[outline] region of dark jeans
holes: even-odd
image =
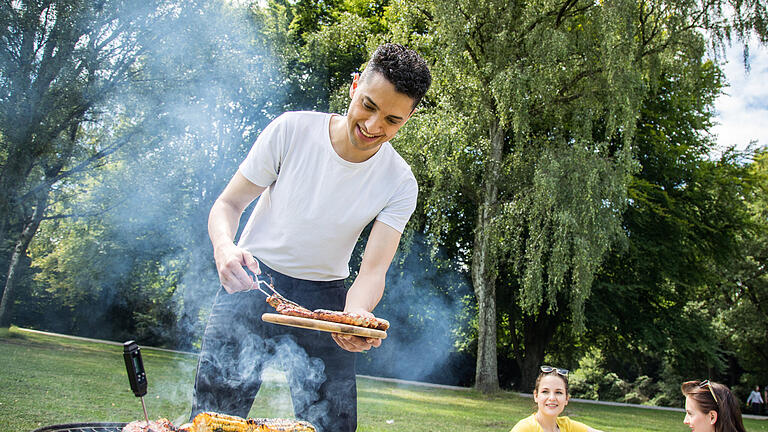
[[[274,309],[265,302],[265,296],[257,291],[240,292],[230,295],[222,287],[218,292],[204,333],[195,381],[192,417],[203,411],[209,411],[247,417],[261,384],[261,371],[268,365],[284,370],[288,378],[294,411],[296,418],[310,422],[321,431],[355,431],[357,421],[355,366],[355,354],[340,348],[327,333],[262,322],[261,315],[266,312],[275,313]],[[275,289],[286,297],[312,310],[319,309],[343,310],[346,294],[343,281],[320,282],[295,279],[261,265],[262,280],[269,281],[268,273],[273,278]]]

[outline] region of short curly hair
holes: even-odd
[[[395,86],[396,91],[405,94],[414,100],[413,107],[414,109],[425,95],[431,84],[431,74],[425,61],[417,52],[399,44],[391,43],[384,43],[375,50],[363,73],[364,78],[371,71],[380,73]]]

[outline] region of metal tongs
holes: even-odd
[[[260,279],[257,275],[248,269],[249,268],[244,267],[245,271],[252,279],[252,286],[246,291],[257,290],[264,294],[268,298],[272,296],[277,297],[280,302],[289,304],[296,307],[301,307],[300,305],[286,298],[274,289],[274,283],[273,279],[271,275],[267,275],[271,281],[269,283]],[[259,286],[263,284],[274,294],[270,294]]]

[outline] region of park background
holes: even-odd
[[[218,282],[206,230],[207,212],[261,130],[284,110],[346,111],[350,73],[361,70],[373,49],[383,41],[401,42],[424,54],[435,78],[426,99],[392,143],[412,167],[420,186],[419,203],[388,274],[386,295],[374,313],[393,322],[384,346],[360,356],[360,374],[472,387],[485,394],[504,389],[530,391],[540,363],[572,369],[572,395],[582,398],[681,407],[680,382],[690,379],[710,379],[730,385],[743,402],[753,385],[768,385],[768,154],[765,143],[716,131],[715,101],[727,91],[726,47],[742,52],[735,73],[746,74],[752,64],[748,49],[766,41],[766,2],[680,1],[362,1],[358,0],[237,2],[179,0],[7,1],[0,12],[0,270],[3,284],[0,324],[184,350],[196,350]],[[351,281],[361,256],[365,234],[353,256]]]

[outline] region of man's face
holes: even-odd
[[[412,113],[414,100],[410,97],[395,90],[395,86],[381,74],[376,72],[369,72],[364,79],[360,79],[355,89],[354,83],[350,90],[351,100],[347,116],[347,131],[352,147],[356,150],[365,152],[376,151],[382,143],[391,139],[406,122]]]

